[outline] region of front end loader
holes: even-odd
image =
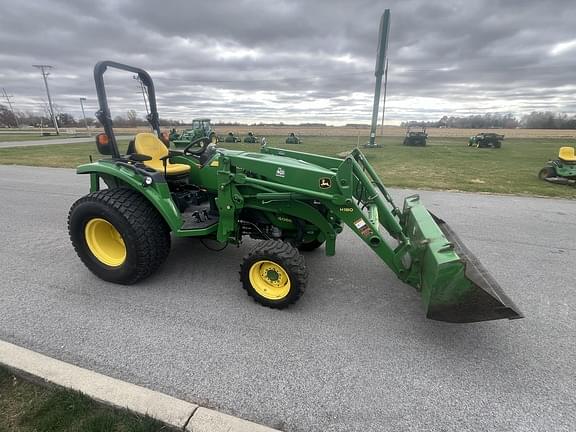
[[[153,83],[149,75],[141,69],[112,62],[99,62],[94,72],[100,108],[96,115],[105,129],[97,138],[97,148],[106,158],[79,166],[77,173],[90,175],[90,193],[77,201],[69,212],[69,229],[72,242],[80,258],[91,271],[104,280],[130,285],[154,273],[168,256],[172,237],[210,238],[224,244],[239,245],[246,236],[259,240],[240,265],[241,282],[249,295],[262,305],[282,309],[297,301],[308,285],[308,272],[303,253],[323,246],[328,257],[336,254],[336,239],[346,225],[402,281],[420,292],[427,318],[460,323],[521,317],[521,313],[477,259],[463,244],[444,221],[427,211],[416,195],[406,198],[402,208],[397,207],[383,184],[360,150],[356,149],[343,159],[262,146],[259,153],[219,149],[205,139],[178,150],[169,149],[162,143]],[[147,90],[151,113],[148,118],[153,132],[137,134],[127,155],[119,154],[104,86],[103,74],[109,67],[137,73]]]

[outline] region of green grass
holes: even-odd
[[[501,149],[479,149],[467,147],[465,138],[432,138],[427,147],[405,147],[400,137],[386,138],[384,148],[364,150],[368,158],[387,186],[428,189],[453,190],[509,194],[523,194],[555,197],[576,198],[576,188],[543,182],[537,178],[538,172],[549,158],[556,157],[559,147],[574,144],[562,139],[542,139],[530,138],[505,140]],[[89,143],[0,149],[0,163],[39,166],[62,167],[73,167],[88,161],[88,155],[99,158],[94,145]],[[268,141],[270,146],[279,146],[301,151],[333,156],[353,148],[357,143],[357,137],[305,137],[302,145],[284,145],[284,136],[269,136]],[[258,152],[259,144],[229,143],[219,143],[220,147]],[[121,141],[121,147],[125,148],[127,141]]]
[[[144,432],[173,431],[149,417],[144,417],[121,410],[117,410],[101,405],[79,393],[53,388],[49,388],[33,384],[15,376],[5,368],[0,367],[0,432]]]

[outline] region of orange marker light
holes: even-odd
[[[105,133],[101,133],[97,135],[96,139],[98,144],[102,145],[106,145],[109,143],[109,139],[107,135]]]

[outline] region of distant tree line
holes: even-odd
[[[424,126],[430,128],[471,128],[475,129],[498,128],[510,129],[515,128],[540,129],[576,129],[576,115],[570,115],[563,113],[546,111],[542,112],[533,112],[519,118],[510,113],[502,114],[496,114],[490,113],[478,115],[462,116],[444,116],[437,121],[414,121],[402,122],[401,126],[405,127],[414,126]]]
[[[475,129],[498,128],[508,129],[513,128],[542,129],[576,129],[576,115],[556,112],[543,111],[530,113],[519,118],[510,113],[503,114],[493,113],[465,116],[444,116],[437,121],[409,121],[400,123],[402,127],[415,126],[424,126],[430,128],[471,128]],[[0,127],[14,128],[18,126],[45,127],[51,127],[52,123],[47,106],[41,115],[28,112],[13,112],[5,105],[0,104]],[[129,110],[126,114],[114,117],[113,122],[116,127],[134,127],[149,125],[144,118],[138,116],[137,111]],[[63,111],[55,106],[57,122],[60,127],[84,127],[84,118],[76,118],[72,115]],[[249,124],[253,126],[306,126],[325,127],[326,123],[301,123],[297,125],[289,125],[282,122],[276,123],[265,123],[261,122]],[[192,123],[178,120],[160,118],[160,126],[182,126]],[[218,122],[215,126],[242,126],[247,125],[237,122]],[[99,121],[91,117],[86,117],[86,123],[90,126],[100,127]],[[346,126],[358,127],[367,125],[351,123]]]
[[[48,110],[41,115],[28,112],[18,112],[13,113],[7,106],[0,104],[0,127],[6,127],[11,128],[27,126],[34,127],[52,127],[52,122]],[[134,110],[130,110],[123,116],[114,116],[113,123],[115,127],[130,127],[145,126],[149,124],[144,118],[138,117],[138,115]],[[69,113],[63,112],[55,106],[56,117],[59,127],[69,128],[76,127],[84,127],[84,119],[75,117]],[[160,125],[165,126],[182,125],[184,122],[177,120],[166,119],[160,118]],[[100,127],[100,123],[95,118],[87,117],[86,122],[89,127]]]

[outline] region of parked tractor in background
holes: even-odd
[[[558,184],[564,184],[576,186],[576,159],[575,148],[566,146],[559,149],[558,159],[549,160],[544,168],[541,169],[538,176],[542,180]]]
[[[481,133],[474,136],[469,137],[468,146],[472,147],[481,148],[501,148],[504,135],[493,133]]]
[[[302,142],[302,140],[296,135],[292,131],[286,139],[285,142],[287,144],[301,144]]]
[[[252,131],[249,131],[247,135],[243,138],[244,143],[257,143],[258,141],[258,137],[255,136]]]
[[[426,146],[427,142],[428,135],[425,127],[408,127],[404,138],[403,145],[410,146]]]
[[[242,141],[239,136],[235,135],[234,136],[234,132],[228,132],[224,138],[223,142],[242,142]]]
[[[177,148],[184,148],[192,142],[200,139],[206,137],[213,143],[217,143],[217,136],[211,124],[211,120],[206,118],[201,118],[192,120],[192,127],[183,131],[182,133],[178,134],[176,129],[172,129],[169,136],[170,141]]]

